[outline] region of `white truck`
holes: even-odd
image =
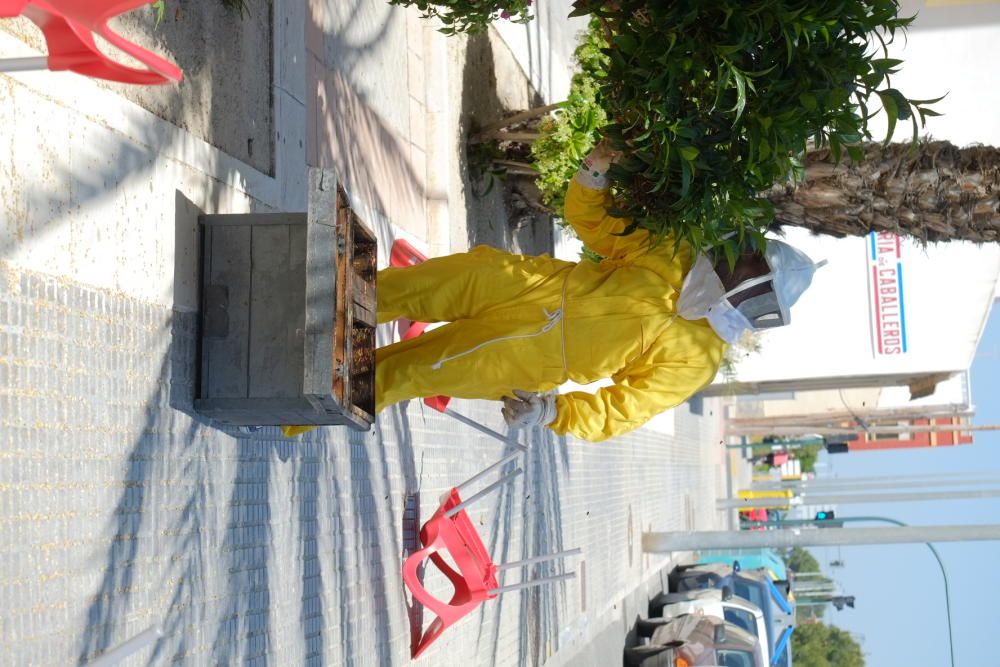
[[[759,640],[765,666],[770,664],[769,646],[767,628],[763,613],[759,607],[744,599],[733,595],[729,586],[722,589],[704,589],[672,593],[660,593],[649,604],[650,619],[637,621],[636,631],[640,636],[649,637],[661,626],[682,615],[709,616],[720,618],[741,628]]]

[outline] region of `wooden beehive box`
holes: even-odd
[[[195,410],[221,422],[237,425],[308,424],[315,425],[344,425],[367,431],[374,421],[374,360],[376,313],[376,238],[350,207],[331,170],[311,169],[308,213],[201,215],[204,234],[202,296],[201,374]]]

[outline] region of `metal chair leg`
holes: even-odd
[[[506,475],[477,493],[445,512],[445,516],[450,518],[467,507],[474,502],[480,499],[514,478],[523,473],[523,469],[518,468],[511,473]]]
[[[38,56],[36,57],[28,57],[0,59],[0,72],[31,71],[48,69],[48,56]]]
[[[576,576],[575,572],[571,572],[565,574],[546,577],[500,587],[489,591],[490,595],[495,595],[499,594],[555,582],[572,579]]]
[[[520,454],[518,451],[503,458],[484,469],[472,477],[464,481],[455,487],[456,489],[460,490],[472,484],[485,476],[494,470],[516,459]]]
[[[536,556],[522,560],[509,562],[497,565],[498,570],[508,569],[530,564],[576,555],[582,553],[582,548],[574,548],[574,549]]]
[[[526,452],[528,447],[518,442],[512,438],[505,436],[464,415],[449,408],[444,408],[443,413],[475,429],[500,441]]]

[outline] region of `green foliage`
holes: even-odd
[[[797,624],[809,623],[823,618],[826,612],[826,606],[808,606],[800,604],[795,607],[795,618]]]
[[[794,547],[783,553],[783,558],[788,569],[796,573],[814,573],[821,572],[820,564],[809,551],[801,547]],[[826,610],[824,606],[808,606],[799,604],[795,609],[797,622],[811,620],[815,617],[822,618]],[[824,576],[823,581],[831,581]],[[809,579],[810,582],[816,579]]]
[[[784,558],[787,568],[797,573],[804,572],[820,572],[821,570],[819,563],[808,550],[796,546],[791,549],[785,554]]]
[[[392,5],[414,6],[420,10],[423,18],[437,17],[444,25],[440,30],[443,34],[472,33],[483,32],[494,20],[503,19],[518,23],[528,23],[532,17],[528,12],[533,0],[389,0]]]
[[[536,184],[542,194],[542,202],[562,218],[566,187],[584,158],[598,140],[600,130],[607,122],[607,117],[598,100],[599,82],[604,75],[609,58],[602,52],[608,45],[597,21],[593,20],[574,54],[580,69],[573,77],[568,97],[553,117],[546,117],[539,125],[540,136],[531,146],[534,167],[538,173]]]
[[[156,14],[156,26],[163,20],[165,13],[165,0],[157,0],[151,4]]]
[[[814,472],[816,463],[819,453],[823,450],[823,446],[818,444],[800,446],[795,453],[796,457],[800,462],[801,472],[808,473]]]
[[[609,171],[617,204],[609,213],[633,220],[629,232],[644,227],[656,243],[669,236],[676,245],[685,240],[697,250],[719,249],[732,265],[741,251],[765,246],[764,231],[773,223],[774,208],[761,194],[779,182],[804,178],[803,156],[807,149],[828,146],[835,161],[864,159],[863,143],[873,138],[869,123],[878,113],[886,113],[889,142],[899,121],[910,121],[915,141],[920,125],[937,113],[928,107],[938,100],[909,100],[891,82],[902,61],[888,57],[888,44],[913,21],[899,16],[899,0],[681,0],[653,3],[643,0],[575,0],[572,15],[592,15],[595,20],[576,56],[581,66],[563,109],[541,127],[543,135],[532,148],[544,203],[561,213],[564,188],[600,133],[626,156]],[[446,33],[482,31],[502,11],[517,21],[528,21],[529,0],[390,0],[393,4],[412,5],[444,22]]]
[[[818,622],[797,625],[792,635],[792,652],[797,667],[864,667],[865,660],[860,646],[849,633],[833,626]]]
[[[774,218],[771,205],[758,195],[780,180],[803,177],[800,159],[808,145],[829,146],[836,160],[845,152],[853,159],[862,159],[860,143],[871,138],[868,121],[882,109],[888,116],[889,140],[898,120],[910,120],[916,137],[918,121],[936,113],[925,107],[937,100],[910,101],[891,85],[890,77],[901,62],[887,57],[887,44],[913,20],[899,17],[897,0],[681,0],[665,3],[630,0],[593,6],[578,0],[578,11],[591,11],[603,20],[613,36],[607,53],[610,59],[598,98],[613,121],[605,130],[615,146],[628,156],[610,172],[620,205],[614,213],[631,218],[635,226],[648,229],[657,240],[670,234],[675,243],[685,239],[697,249],[722,247],[732,263],[740,247],[763,247],[763,233]]]

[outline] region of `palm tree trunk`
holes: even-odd
[[[866,144],[864,162],[852,163],[846,158],[836,167],[828,149],[810,151],[806,158],[806,179],[797,187],[785,184],[776,185],[767,195],[776,206],[776,224],[806,227],[820,233],[834,236],[863,235],[871,231],[887,231],[915,237],[925,242],[968,240],[976,242],[1000,242],[1000,148],[985,146],[957,147],[945,141],[923,142],[911,150],[910,144]]]

